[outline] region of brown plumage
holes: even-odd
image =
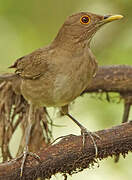
[[[68,17],[62,26],[58,33],[56,37],[50,45],[46,47],[38,49],[30,54],[18,59],[10,68],[14,68],[16,69],[15,73],[21,80],[20,86],[21,92],[25,99],[31,104],[30,109],[28,122],[29,122],[27,139],[26,140],[26,147],[24,155],[24,158],[21,169],[21,173],[22,175],[23,168],[28,151],[28,145],[29,137],[33,121],[32,113],[35,108],[41,106],[50,107],[48,106],[58,107],[62,107],[62,113],[69,117],[81,128],[81,132],[83,136],[83,145],[84,143],[84,134],[87,133],[89,134],[93,142],[95,147],[96,154],[97,156],[97,148],[92,135],[78,122],[68,113],[68,104],[81,94],[90,83],[97,70],[97,63],[95,58],[90,49],[90,43],[92,38],[99,28],[103,25],[114,20],[121,19],[122,17],[121,15],[117,15],[113,16],[110,15],[106,16],[102,16],[86,12],[80,12]]]

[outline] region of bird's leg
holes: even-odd
[[[85,139],[87,135],[89,135],[92,141],[95,148],[95,154],[96,158],[98,154],[98,149],[95,141],[94,138],[95,137],[100,139],[100,137],[95,133],[89,131],[82,125],[73,117],[68,113],[69,114],[66,114],[69,118],[73,120],[80,128],[81,129],[81,133],[83,140],[82,139],[83,143],[83,148],[85,144]]]
[[[24,165],[26,161],[27,156],[30,155],[34,157],[35,159],[40,160],[40,158],[37,154],[30,152],[29,153],[28,146],[29,142],[31,133],[32,126],[34,122],[35,118],[35,106],[34,108],[33,104],[30,104],[29,110],[28,121],[28,125],[26,129],[25,144],[24,152],[23,153],[18,159],[22,158],[21,170],[20,175],[21,176],[23,175]]]
[[[79,126],[81,130],[81,134],[83,139],[83,148],[85,144],[85,141],[86,135],[89,135],[92,141],[95,148],[95,155],[97,158],[98,152],[98,150],[94,137],[101,139],[97,134],[89,131],[81,124],[73,117],[68,113],[68,106],[64,106],[63,108],[62,106],[62,112],[65,116],[66,115],[71,119]]]

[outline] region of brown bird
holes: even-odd
[[[31,128],[33,124],[33,111],[38,107],[61,107],[61,113],[68,116],[70,118],[80,127],[83,138],[83,146],[84,144],[84,138],[87,133],[91,138],[95,147],[95,152],[97,156],[97,147],[94,140],[93,135],[98,137],[99,136],[90,132],[82,125],[68,113],[68,105],[83,92],[90,83],[90,82],[95,75],[97,70],[97,64],[96,59],[92,52],[91,53],[90,44],[91,40],[95,33],[105,24],[112,21],[117,20],[122,18],[124,16],[118,15],[107,15],[103,16],[94,14],[87,12],[80,12],[68,17],[60,29],[56,37],[50,45],[36,50],[32,53],[18,59],[16,61],[10,68],[16,68],[15,75],[16,76],[21,79],[20,87],[22,95],[23,95],[30,105],[27,130],[26,141],[23,160],[21,168],[21,176],[23,171],[25,161],[28,154],[30,154],[28,150],[28,146]]]

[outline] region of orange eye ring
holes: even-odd
[[[80,18],[80,22],[83,24],[89,24],[91,19],[90,18],[88,15],[85,15]]]

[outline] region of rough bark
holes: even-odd
[[[132,66],[124,65],[117,65],[113,66],[100,66],[96,75],[91,84],[84,92],[84,93],[89,92],[110,92],[127,93],[132,93]]]
[[[102,139],[96,139],[96,143],[98,147],[98,155],[96,159],[95,154],[95,149],[91,140],[89,136],[86,137],[85,145],[83,149],[82,142],[82,137],[80,136],[71,135],[67,136],[61,140],[56,144],[50,146],[41,150],[38,154],[41,158],[41,162],[37,161],[31,157],[28,157],[25,166],[23,176],[21,179],[26,180],[32,180],[38,177],[45,179],[45,178],[49,178],[53,175],[57,173],[68,174],[72,174],[94,165],[99,160],[101,160],[110,156],[121,154],[125,157],[128,151],[132,151],[132,121],[119,126],[114,127],[110,129],[103,130],[96,132],[100,137]],[[10,161],[10,163],[4,163],[0,165],[0,180],[20,180],[20,171],[21,159],[17,161]]]

